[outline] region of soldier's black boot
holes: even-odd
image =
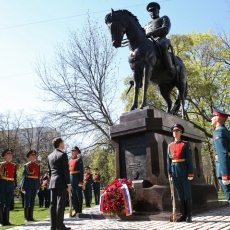
[[[82,213],[82,202],[78,202],[78,208],[79,206],[78,213]]]
[[[0,227],[3,226],[3,208],[0,208]]]
[[[180,210],[181,212],[181,216],[175,221],[177,222],[181,222],[186,221],[186,209],[185,200],[181,200]]]
[[[45,200],[45,208],[49,208],[49,205],[47,200]]]
[[[191,206],[192,205],[191,202],[192,204],[191,200],[187,200],[186,204],[187,214],[186,222],[188,223],[192,222]]]
[[[29,220],[29,208],[24,208],[24,216],[25,222],[28,222]]]
[[[29,221],[35,221],[35,219],[33,217],[34,207],[29,207],[29,213],[28,211],[29,215],[28,217]]]
[[[79,207],[78,206],[78,202],[74,202],[73,205],[75,212],[71,217],[76,217],[76,216],[78,212]]]
[[[4,215],[3,213],[4,218],[3,216],[4,222],[3,220],[4,224],[5,225],[12,225],[9,221],[9,215],[10,209],[11,208],[7,207],[5,208],[4,209]]]

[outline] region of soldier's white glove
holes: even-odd
[[[37,190],[37,194],[39,191],[40,190]]]
[[[82,187],[84,185],[82,184],[78,184],[79,187]]]
[[[229,185],[230,184],[230,180],[222,180],[223,184],[225,185]]]
[[[26,191],[20,191],[24,194],[26,194]]]
[[[188,177],[188,180],[193,180],[193,177]]]

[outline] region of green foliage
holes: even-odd
[[[86,160],[87,160],[91,168],[91,173],[93,173],[93,169],[97,167],[98,169],[99,167],[101,178],[101,187],[104,187],[108,185],[111,181],[115,179],[115,154],[108,148],[96,147],[94,150],[89,153],[87,158],[83,158],[84,164],[85,165]],[[89,160],[90,157],[90,162]]]

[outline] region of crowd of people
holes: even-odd
[[[54,169],[51,168],[49,163],[49,170],[43,174],[40,171],[40,165],[36,163],[37,154],[36,150],[30,150],[26,155],[28,159],[28,163],[23,166],[23,171],[19,187],[22,201],[22,206],[24,209],[24,214],[25,222],[34,221],[34,210],[36,195],[38,196],[39,202],[38,204],[40,208],[48,208],[52,209],[54,198],[52,191],[56,187],[62,186],[63,180],[60,184],[57,178],[63,175],[63,169],[54,165]],[[99,204],[100,188],[100,175],[98,167],[94,169],[94,174],[90,173],[91,168],[88,166],[85,167],[85,172],[82,170],[84,169],[82,160],[80,155],[81,151],[77,146],[72,149],[72,155],[70,161],[68,162],[67,154],[63,152],[65,154],[67,161],[66,169],[67,166],[66,175],[69,179],[67,181],[66,188],[71,188],[72,203],[75,211],[73,217],[82,212],[83,194],[84,194],[86,206],[90,207],[92,200],[92,187],[95,195],[95,204]],[[13,210],[14,202],[14,193],[17,186],[17,166],[12,162],[13,156],[13,151],[11,148],[7,148],[2,152],[2,156],[6,160],[0,164],[0,226],[7,225],[11,225],[9,220],[10,210]],[[65,189],[62,196],[63,200],[63,207],[62,209],[69,205],[69,197]],[[61,166],[64,165],[65,161],[61,162]],[[55,182],[51,179],[57,177]],[[61,227],[56,229],[66,229]]]

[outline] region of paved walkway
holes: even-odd
[[[178,223],[166,221],[124,221],[113,219],[104,219],[100,220],[90,219],[72,218],[68,218],[68,215],[65,216],[65,224],[73,230],[112,230],[116,229],[129,230],[135,229],[142,230],[156,230],[160,229],[169,230],[175,229],[176,230],[180,229],[193,230],[201,229],[204,230],[230,230],[230,206],[225,206],[225,207],[210,211],[194,216],[192,223]],[[30,223],[19,227],[9,228],[15,230],[50,230],[50,224],[49,220],[44,220],[42,221]],[[95,208],[90,210],[84,210],[84,212],[95,211]]]

